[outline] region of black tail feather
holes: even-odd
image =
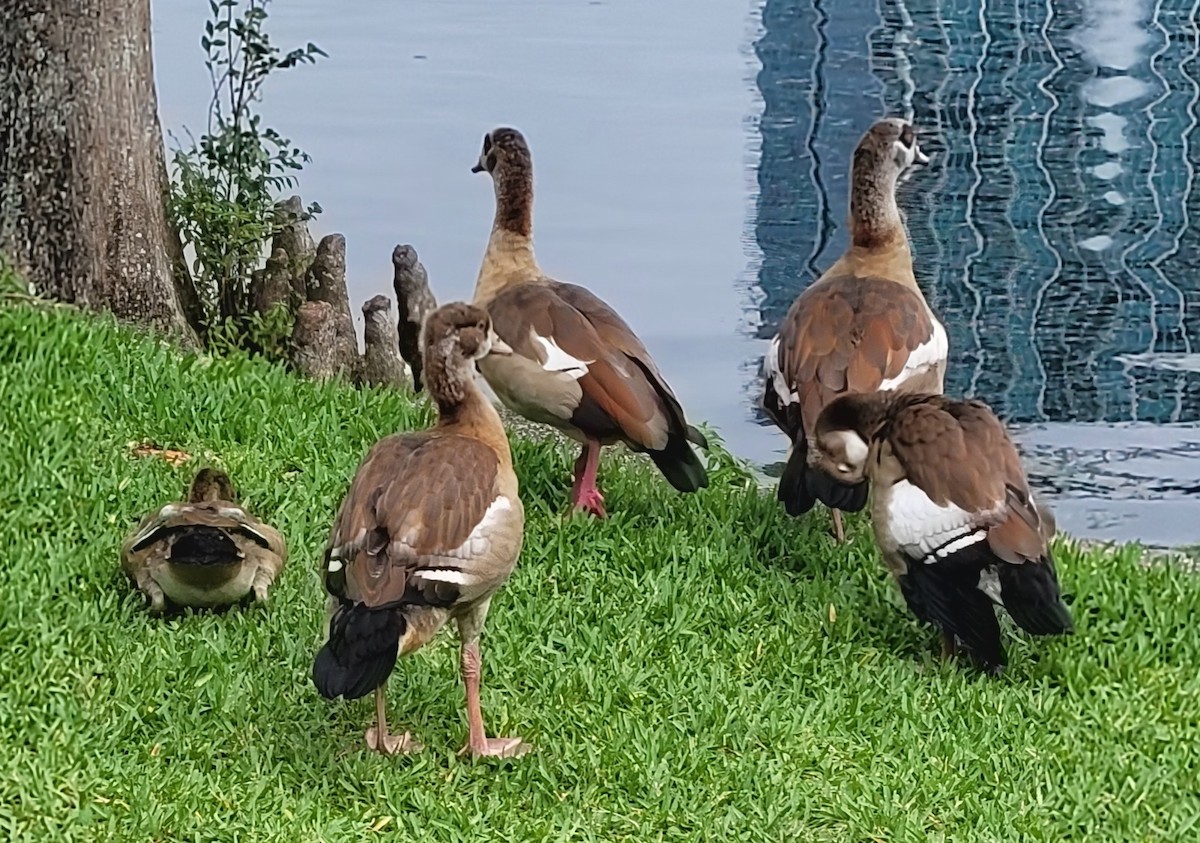
[[[223,530],[215,527],[195,525],[178,528],[174,531],[176,535],[171,547],[169,559],[172,564],[205,566],[214,565],[229,565],[240,561],[240,555],[237,547],[232,538]]]
[[[402,612],[394,608],[373,610],[359,604],[346,602],[339,605],[331,619],[328,639],[317,654],[312,669],[312,681],[322,696],[332,699],[340,695],[347,699],[356,699],[367,695],[386,682],[396,663],[399,643],[407,625]]]
[[[1070,612],[1061,599],[1058,582],[1051,561],[1045,563],[1034,562],[1017,565],[1005,564],[997,566],[1002,600],[1005,610],[1022,629],[1033,635],[1052,635],[1073,633],[1074,627]]]
[[[866,504],[869,493],[869,483],[865,480],[852,485],[840,483],[827,474],[810,468],[806,475],[806,483],[809,493],[828,507],[846,512],[856,512],[862,510]]]
[[[701,431],[692,425],[686,425],[686,436],[687,440],[700,447],[706,451],[709,447],[707,439]]]
[[[807,464],[807,443],[801,434],[794,444],[779,480],[777,491],[777,499],[783,503],[787,513],[794,517],[802,515],[812,509],[816,499],[809,489],[806,479],[809,470]]]
[[[953,568],[944,564],[928,565],[921,562],[912,562],[907,574],[899,578],[901,590],[911,611],[921,620],[935,624],[953,635],[964,645],[989,673],[999,673],[1007,662],[998,621],[992,603],[986,595],[977,589],[978,571],[967,568]]]
[[[869,493],[869,483],[864,480],[852,485],[840,483],[828,475],[809,467],[807,463],[807,443],[802,434],[797,437],[780,478],[776,496],[784,505],[789,515],[798,516],[808,512],[818,500],[831,508],[849,512],[857,512],[865,507]]]
[[[669,483],[679,492],[694,492],[709,485],[706,469],[689,443],[689,437],[672,433],[665,448],[661,450],[648,452],[651,458]],[[689,434],[695,429],[689,427]]]

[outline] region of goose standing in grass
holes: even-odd
[[[491,174],[495,191],[495,218],[475,289],[473,303],[488,310],[499,335],[514,349],[514,355],[482,359],[478,368],[506,406],[530,420],[551,425],[583,444],[574,469],[571,505],[600,517],[607,515],[596,479],[601,446],[619,442],[649,455],[670,484],[680,492],[693,492],[708,485],[707,471],[690,445],[708,446],[704,436],[687,422],[680,404],[642,342],[616,312],[586,288],[548,278],[536,262],[532,236],[533,172],[530,150],[520,131],[502,127],[485,134],[481,156],[471,171]]]
[[[236,603],[252,593],[256,601],[266,602],[270,586],[284,566],[287,555],[285,539],[277,530],[253,517],[238,505],[229,478],[225,473],[213,468],[203,468],[195,475],[186,502],[169,503],[146,515],[121,548],[121,567],[147,599],[152,613],[162,614],[168,601],[180,606],[207,608]]]
[[[1055,530],[1051,513],[1035,503],[1017,451],[1000,421],[983,402],[957,400],[938,395],[882,392],[839,397],[825,408],[816,422],[812,447],[807,456],[810,466],[853,483],[868,478],[873,486],[871,513],[876,539],[910,609],[920,619],[942,628],[944,658],[953,654],[956,640],[964,645],[989,673],[999,673],[1007,663],[993,604],[1003,607],[1020,627],[1034,636],[1072,633],[1072,618],[1061,598],[1054,563],[1048,543]]]
[[[454,302],[431,313],[424,322],[423,341],[424,384],[437,405],[438,419],[433,429],[389,436],[376,443],[362,461],[338,512],[326,550],[324,581],[331,600],[327,639],[315,658],[311,677],[323,697],[354,699],[375,691],[376,723],[366,733],[367,746],[387,755],[417,751],[421,745],[409,734],[389,734],[386,718],[385,685],[399,655],[409,655],[431,640],[445,623],[455,620],[461,637],[460,666],[466,689],[469,737],[465,750],[477,756],[515,756],[529,748],[518,738],[488,738],[478,695],[481,672],[480,638],[492,597],[514,570],[523,541],[524,515],[505,431],[496,410],[475,385],[474,364],[490,355],[511,355],[511,350],[496,336],[485,310]]]
[[[845,538],[839,510],[856,511],[865,506],[868,490],[866,482],[851,484],[810,467],[806,457],[809,437],[821,409],[840,394],[887,390],[942,392],[948,345],[946,332],[930,309],[914,277],[910,247],[895,195],[898,178],[912,163],[929,161],[919,148],[912,124],[893,118],[877,121],[862,137],[852,158],[850,198],[850,244],[845,253],[795,300],[770,343],[763,363],[764,387],[762,408],[790,440],[789,455],[776,493],[790,515],[804,514],[819,500],[832,508],[837,541]]]

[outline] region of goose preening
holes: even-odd
[[[1048,543],[1055,529],[1050,511],[1035,502],[1016,449],[1001,422],[983,402],[926,394],[892,392],[845,395],[827,405],[817,420],[807,458],[809,466],[849,484],[869,480],[872,487],[871,514],[877,543],[912,613],[943,630],[943,656],[953,654],[956,640],[966,647],[988,672],[999,673],[1007,662],[993,605],[1001,606],[1023,630],[1035,635],[1066,634],[1073,630],[1071,616],[1061,598],[1054,562]]]
[[[533,172],[530,150],[523,135],[513,128],[498,128],[484,135],[482,152],[472,172],[486,172],[493,178],[495,194],[494,222],[474,292],[473,304],[488,309],[498,334],[513,350],[513,355],[485,357],[478,367],[503,404],[530,420],[551,425],[583,445],[575,465],[571,504],[602,518],[607,512],[596,480],[601,446],[622,441],[634,451],[647,453],[671,485],[681,492],[693,492],[708,485],[706,470],[691,445],[708,446],[702,434],[686,422],[683,409],[642,342],[614,310],[587,289],[546,277],[536,261],[532,236]]]
[[[789,454],[776,494],[791,515],[804,514],[819,500],[831,507],[838,541],[844,536],[839,510],[856,511],[865,506],[868,489],[866,482],[852,484],[811,467],[806,459],[807,443],[821,410],[838,395],[886,390],[941,392],[948,349],[946,331],[933,314],[915,280],[909,243],[895,196],[898,177],[915,162],[926,162],[911,124],[893,117],[876,122],[859,141],[852,160],[850,198],[850,243],[845,253],[795,300],[770,343],[763,362],[763,410],[789,438]]]
[[[456,621],[461,641],[460,666],[466,691],[469,737],[465,750],[477,756],[515,756],[529,748],[518,738],[491,738],[486,735],[479,695],[481,670],[480,637],[492,598],[514,570],[523,542],[524,514],[507,438],[498,413],[475,384],[475,363],[490,356],[510,355],[512,351],[497,337],[485,310],[454,302],[429,313],[423,328],[423,383],[437,406],[438,420],[432,429],[387,436],[375,444],[363,459],[340,506],[324,556],[324,579],[331,607],[326,640],[315,659],[311,677],[323,697],[354,699],[375,692],[376,722],[366,733],[367,746],[384,754],[412,752],[421,746],[410,734],[392,735],[387,727],[385,686],[399,655],[408,655],[430,641],[447,621]]]
[[[178,606],[208,608],[236,603],[252,593],[255,601],[266,602],[269,588],[284,566],[288,554],[284,537],[276,530],[249,514],[237,502],[228,474],[213,468],[202,468],[193,479],[186,501],[169,503],[146,515],[121,548],[121,567],[147,599],[151,611],[156,614],[164,613],[168,601]]]

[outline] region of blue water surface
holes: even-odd
[[[275,0],[270,31],[282,46],[314,40],[331,54],[316,67],[282,73],[266,90],[265,117],[314,156],[302,176],[302,194],[326,207],[316,232],[340,231],[347,236],[349,285],[356,301],[390,290],[390,251],[400,241],[416,245],[440,299],[469,298],[490,223],[492,191],[485,177],[470,174],[484,130],[503,123],[519,126],[532,142],[537,174],[536,228],[539,257],[548,272],[599,291],[637,328],[693,416],[711,421],[734,451],[761,465],[779,461],[787,444],[756,412],[757,369],[763,346],[792,299],[845,248],[848,160],[858,136],[884,112],[913,117],[932,160],[901,187],[920,282],[951,335],[948,391],[982,397],[1014,426],[1037,485],[1054,499],[1061,524],[1080,535],[1168,544],[1200,543],[1200,372],[1197,261],[1200,239],[1190,221],[1200,210],[1194,179],[1200,44],[1194,0],[880,1],[568,0],[361,0],[352,4]],[[202,127],[208,91],[198,43],[208,4],[153,3],[156,68],[164,130]]]

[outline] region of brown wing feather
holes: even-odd
[[[994,441],[990,427],[976,418],[966,425],[949,400],[937,396],[927,396],[909,403],[893,416],[889,438],[894,452],[905,468],[909,481],[918,486],[939,506],[953,504],[969,512],[994,511],[1006,498],[1004,476],[996,471]]]
[[[644,448],[660,449],[665,446],[669,431],[685,428],[682,410],[641,341],[608,305],[583,288],[558,282],[515,286],[501,293],[489,306],[497,332],[518,354],[544,363],[546,352],[532,340],[531,332],[554,341],[564,352],[586,363],[588,372],[577,380],[583,394],[580,410],[571,421],[587,434],[602,439],[622,438]]]
[[[951,503],[980,517],[979,524],[989,526],[988,543],[999,558],[1014,564],[1046,557],[1046,541],[1050,534],[1035,503],[1017,451],[1003,424],[986,405],[976,400],[958,401],[940,396],[917,397],[893,417],[890,439],[894,453],[904,466],[909,479],[939,505]]]
[[[189,526],[202,526],[225,530],[233,536],[239,536],[281,556],[286,554],[286,545],[281,534],[248,513],[238,504],[227,501],[206,501],[198,503],[188,503],[182,502],[169,504],[147,515],[126,541],[123,552],[142,552],[151,544],[165,537],[170,531]]]
[[[449,552],[463,544],[497,495],[498,456],[490,447],[475,439],[458,435],[427,432],[389,436],[377,442],[364,459],[339,510],[326,550],[326,560],[341,559],[344,568],[327,573],[326,582],[333,594],[374,607],[396,604],[404,601],[410,577],[428,556]]]
[[[848,392],[864,393],[877,390],[884,381],[901,373],[912,351],[932,338],[933,326],[923,299],[908,287],[882,279],[839,275],[814,284],[797,298],[782,324],[779,362],[783,373],[799,397],[805,434],[810,436],[820,411],[838,395]]]
[[[1053,534],[1053,526],[1046,523],[1042,511],[1034,501],[1019,454],[1004,426],[985,403],[972,400],[959,403],[960,422],[971,443],[979,443],[972,447],[986,463],[991,465],[997,479],[1004,484],[1006,519],[989,531],[988,540],[994,552],[1010,564],[1046,558],[1048,540]]]

